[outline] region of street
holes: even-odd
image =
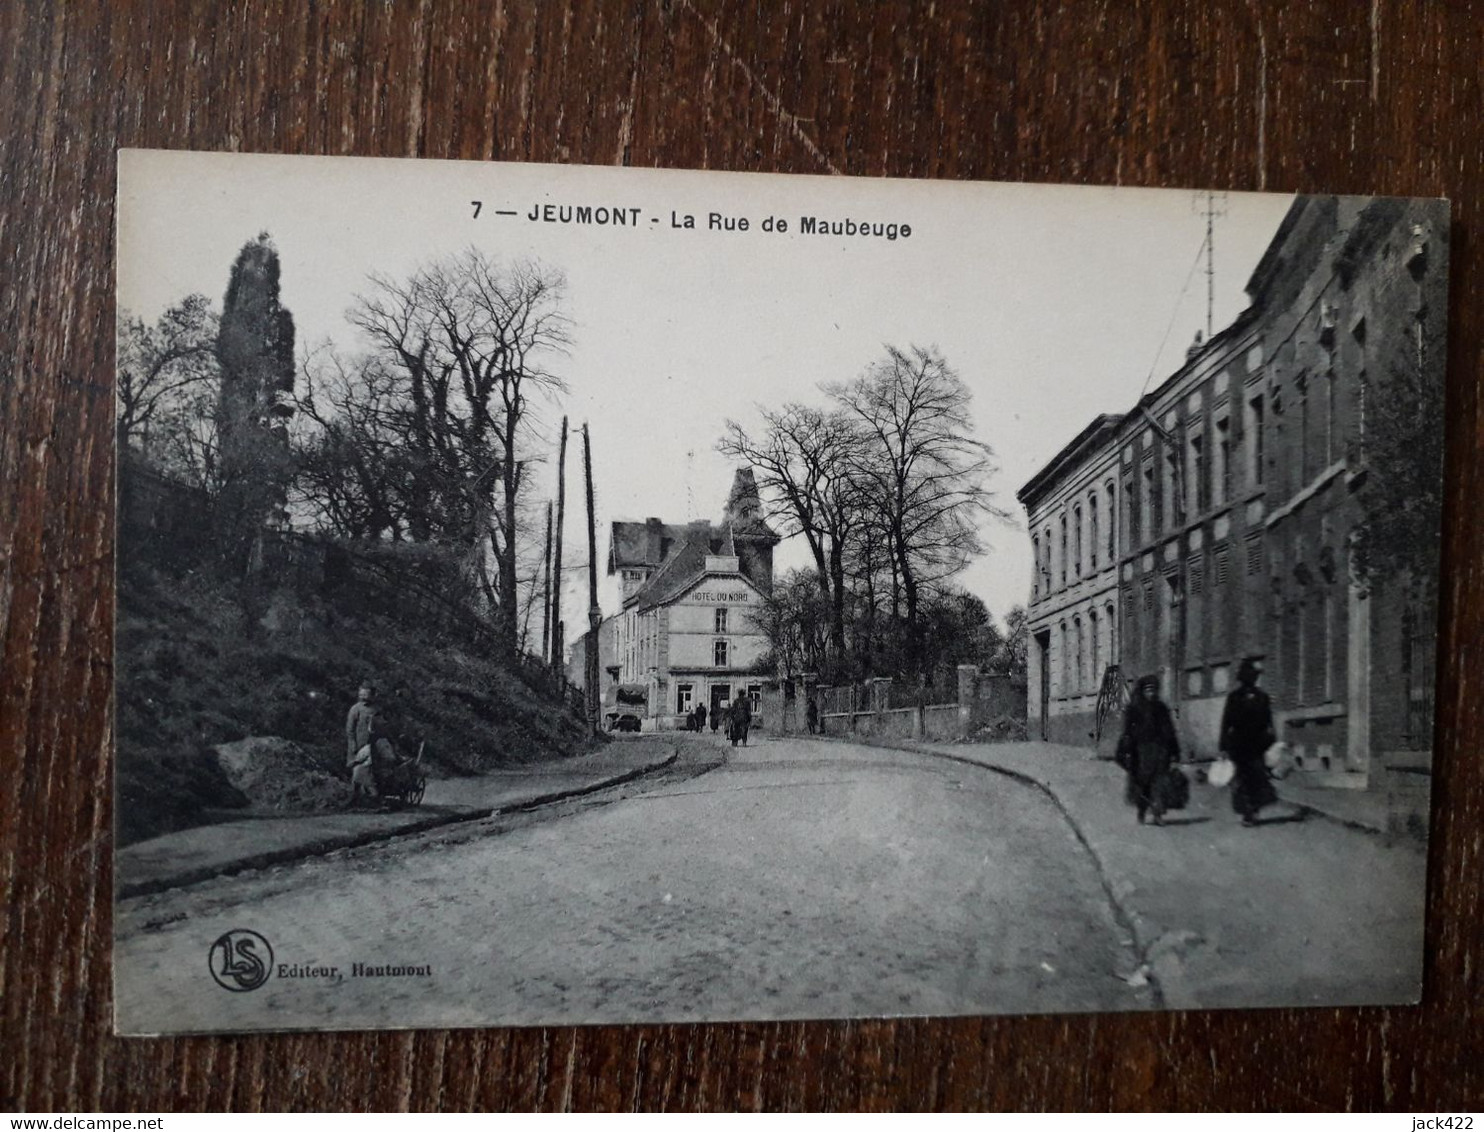
[[[716,735],[681,735],[679,762],[660,774],[582,799],[121,902],[117,911],[116,996],[126,1031],[391,1027],[1115,1010],[1266,1000],[1254,987],[1282,994],[1283,963],[1261,952],[1265,940],[1303,950],[1286,968],[1311,986],[1316,962],[1345,993],[1392,992],[1420,960],[1420,942],[1400,938],[1420,910],[1384,905],[1413,884],[1411,853],[1377,847],[1367,835],[1317,821],[1260,831],[1239,831],[1209,804],[1183,827],[1140,829],[1118,816],[1144,884],[1120,880],[1100,843],[1076,827],[1056,799],[1022,780],[934,755],[805,738],[769,739],[734,750]],[[274,949],[274,973],[261,988],[236,994],[215,985],[207,960],[214,940],[233,928],[258,932]],[[1304,860],[1353,860],[1366,895],[1348,908],[1330,870],[1287,867],[1264,876],[1279,836],[1302,839]],[[1205,869],[1271,897],[1216,892],[1210,901],[1192,900],[1192,882],[1165,879],[1170,870]],[[1211,1003],[1186,998],[1204,963],[1214,972]],[[1162,1000],[1160,973],[1186,988]],[[1228,909],[1231,931],[1206,922]],[[1167,921],[1190,915],[1188,931]]]

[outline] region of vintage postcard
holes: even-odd
[[[115,1012],[120,1033],[562,1024],[1410,1003],[1421,995],[1425,861],[1434,730],[1449,211],[1444,201],[919,182],[528,165],[123,151],[118,188]]]

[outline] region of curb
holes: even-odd
[[[1023,771],[922,745],[898,743],[876,743],[872,745],[911,752],[968,766],[1006,777],[1037,790],[1053,803],[1092,862],[1100,885],[1119,925],[1129,933],[1143,968],[1147,971],[1148,985],[1153,1001],[1152,1009],[1163,1010],[1193,1009],[1193,1001],[1176,967],[1170,963],[1168,954],[1150,955],[1160,939],[1148,937],[1149,933],[1143,929],[1143,917],[1118,895],[1106,863],[1088,838],[1074,814],[1054,789],[1047,783]]]
[[[115,901],[181,888],[207,880],[326,854],[341,849],[356,848],[461,823],[483,820],[513,813],[524,812],[626,783],[673,765],[679,758],[678,749],[664,759],[649,765],[631,769],[599,781],[535,796],[521,802],[491,809],[480,809],[439,815],[393,828],[328,838],[283,849],[269,850],[219,865],[197,867],[169,877],[115,884]]]

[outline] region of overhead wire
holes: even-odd
[[[1170,319],[1140,391],[1139,398],[1141,401],[1158,366],[1170,334],[1177,319],[1186,295],[1209,242],[1209,237],[1205,236],[1201,242],[1173,308]]]

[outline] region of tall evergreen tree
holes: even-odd
[[[292,316],[280,303],[279,254],[266,232],[243,246],[233,266],[224,301],[217,344],[221,383],[216,412],[222,483],[218,504],[218,529],[224,559],[231,570],[246,570],[254,541],[263,527],[284,518],[290,469],[287,424],[294,385],[294,326]]]

